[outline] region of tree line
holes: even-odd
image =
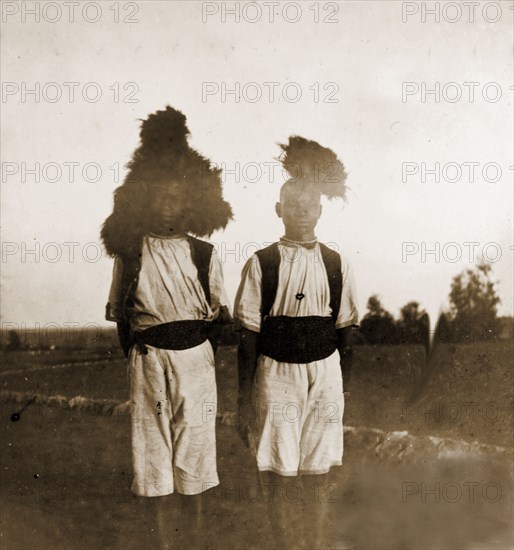
[[[495,340],[506,336],[512,338],[512,318],[497,318],[497,307],[500,302],[489,264],[481,262],[472,269],[467,269],[453,278],[448,299],[449,305],[440,317],[437,334],[442,341],[450,343],[460,343]],[[417,301],[410,301],[401,308],[398,319],[383,307],[379,297],[376,293],[367,300],[367,312],[355,334],[355,343],[376,345],[387,344],[418,344],[427,346],[431,331],[435,329],[436,319],[430,320],[427,313]],[[62,335],[62,331],[44,331],[44,334],[32,334],[28,331],[20,337],[17,331],[12,330],[0,335],[0,350],[5,351],[17,351],[27,349],[81,349],[108,348],[117,349],[118,344],[115,329],[96,329],[94,330]],[[238,343],[238,336],[231,326],[226,326],[223,330],[221,345],[234,345]]]
[[[496,340],[504,336],[505,322],[510,323],[510,333],[512,337],[512,319],[497,318],[497,307],[501,301],[496,290],[496,285],[491,276],[491,266],[482,261],[472,269],[465,270],[453,278],[448,299],[449,306],[442,312],[439,320],[434,319],[430,322],[428,314],[417,301],[410,301],[401,308],[399,318],[395,319],[382,305],[378,295],[372,295],[367,301],[367,311],[355,336],[356,344],[417,344],[426,345],[428,337],[438,321],[437,334],[441,341],[451,343],[466,343],[478,341]]]

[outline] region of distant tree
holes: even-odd
[[[402,307],[400,311],[400,317],[397,323],[397,335],[399,343],[421,344],[425,344],[429,328],[429,322],[428,315],[425,310],[420,310],[419,302],[411,301]]]
[[[499,324],[497,318],[497,306],[501,302],[496,290],[496,284],[491,275],[491,265],[482,261],[472,269],[468,269],[453,278],[449,296],[450,306],[448,317],[450,326],[449,336],[452,341],[462,342],[489,339],[494,339],[497,335]]]
[[[18,334],[15,330],[10,330],[7,335],[7,339],[6,350],[9,351],[17,351],[21,349],[21,342],[20,338]]]
[[[372,295],[368,300],[367,306],[368,312],[361,321],[360,330],[366,341],[371,344],[391,344],[397,342],[396,331],[396,325],[393,317],[388,311],[384,309],[377,295]]]
[[[368,311],[367,316],[374,317],[381,317],[390,315],[382,306],[381,302],[377,294],[370,296],[367,303],[367,307]]]

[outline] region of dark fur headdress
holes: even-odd
[[[296,183],[316,186],[321,194],[330,199],[338,197],[346,199],[347,187],[345,183],[347,176],[344,165],[332,150],[322,146],[318,143],[299,136],[290,136],[288,144],[279,144],[283,152],[279,160],[291,177],[286,184]]]
[[[189,131],[186,124],[186,117],[179,111],[167,105],[166,109],[150,115],[142,122],[140,134],[140,145],[135,151],[128,166],[129,170],[123,184],[114,191],[114,210],[104,223],[101,232],[101,237],[108,254],[136,257],[139,252],[142,239],[150,230],[152,214],[149,207],[153,188],[178,182],[183,192],[183,203],[192,213],[189,231],[199,237],[211,235],[215,230],[224,228],[232,218],[232,208],[222,197],[221,170],[211,166],[210,161],[189,146],[188,140]]]

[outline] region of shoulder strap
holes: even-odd
[[[199,281],[204,291],[207,301],[211,306],[211,296],[209,282],[209,270],[212,253],[214,246],[211,244],[188,235],[188,240],[190,245],[193,262],[197,268]]]
[[[261,304],[261,316],[268,316],[274,303],[278,286],[280,259],[280,254],[277,242],[267,247],[256,252],[261,268],[262,273],[261,288],[262,293]],[[335,322],[339,313],[341,300],[342,288],[341,258],[339,254],[332,250],[322,243],[320,243],[320,252],[327,272],[330,294],[330,306],[333,318]]]
[[[276,296],[278,285],[280,260],[281,260],[277,242],[256,252],[261,268],[262,273],[261,286],[261,317],[269,315]]]
[[[327,273],[330,292],[330,305],[332,317],[335,322],[339,313],[341,300],[342,286],[341,258],[338,252],[332,250],[322,243],[320,243],[320,248],[321,254]]]

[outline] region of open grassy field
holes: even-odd
[[[1,492],[2,548],[153,548],[152,530],[155,526],[148,501],[131,496],[130,431],[128,416],[105,416],[38,403],[28,406],[17,423],[10,419],[20,406],[5,399],[11,392],[42,396],[46,395],[79,396],[124,402],[128,397],[128,378],[122,356],[115,350],[83,354],[29,355],[24,352],[4,354],[0,382],[4,397],[1,408]],[[333,491],[327,532],[331,548],[337,548],[345,533],[362,549],[459,548],[512,548],[512,465],[501,459],[455,453],[435,461],[420,444],[408,461],[392,453],[386,458],[374,451],[369,439],[347,431],[345,466],[332,470]],[[354,371],[345,411],[345,425],[411,433],[419,438],[429,435],[485,443],[512,449],[513,343],[459,346],[441,350],[440,367],[421,402],[410,405],[409,398],[423,354],[421,347],[356,347]],[[220,421],[218,428],[218,463],[221,485],[205,494],[212,548],[273,548],[267,525],[265,500],[259,493],[253,462],[229,423]],[[226,347],[219,350],[217,362],[219,411],[223,414],[236,409],[236,348]]]
[[[418,346],[387,346],[377,347],[359,346],[355,348],[352,381],[345,390],[350,392],[345,413],[345,423],[352,426],[368,426],[388,431],[407,430],[411,433],[452,437],[504,446],[513,446],[512,420],[513,416],[514,382],[513,370],[514,342],[502,342],[442,347],[437,359],[438,367],[426,392],[418,402],[410,404],[410,396],[416,380],[417,372],[424,360],[423,349]],[[60,351],[29,355],[25,352],[3,353],[0,389],[46,395],[83,396],[98,399],[112,399],[122,401],[128,400],[129,383],[124,360],[119,350],[108,350],[84,353]],[[217,355],[218,407],[220,411],[234,411],[236,407],[236,347],[221,347]]]

